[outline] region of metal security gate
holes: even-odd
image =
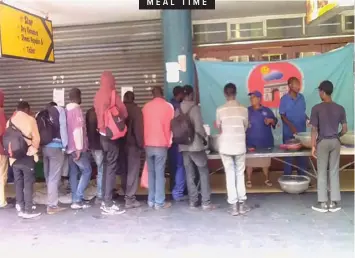
[[[164,74],[161,28],[161,20],[146,21],[69,27],[54,28],[55,55],[56,60],[55,64],[42,63],[30,61],[0,58],[0,88],[5,92],[5,109],[7,114],[13,113],[18,101],[23,100],[28,101],[35,112],[43,108],[45,104],[52,100],[54,88],[65,88],[66,103],[68,103],[68,91],[73,87],[78,87],[82,92],[82,104],[85,111],[93,105],[93,98],[99,86],[100,75],[104,70],[112,71],[116,79],[116,86],[120,93],[122,87],[132,87],[136,95],[136,100],[138,104],[142,105],[150,99],[150,87],[163,86]]]

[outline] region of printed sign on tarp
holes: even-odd
[[[354,126],[354,79],[353,72],[354,44],[348,44],[347,46],[321,55],[277,62],[248,62],[244,63],[220,62],[196,61],[196,67],[199,85],[200,102],[204,123],[209,124],[212,129],[215,120],[216,108],[225,102],[223,91],[224,86],[229,82],[234,83],[237,87],[237,98],[246,107],[250,105],[248,93],[252,91],[257,90],[263,93],[263,105],[271,108],[280,121],[280,118],[278,110],[281,97],[287,93],[287,80],[291,77],[296,77],[300,79],[301,83],[301,91],[305,98],[307,107],[306,115],[310,116],[311,107],[321,102],[317,88],[322,80],[331,80],[335,88],[332,96],[334,101],[344,106],[347,114],[348,126],[352,131]],[[282,132],[281,121],[274,131],[275,142],[280,144]]]

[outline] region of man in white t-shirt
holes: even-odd
[[[247,213],[251,209],[245,204],[246,196],[246,192],[244,176],[245,166],[246,142],[246,132],[248,125],[248,113],[247,108],[241,105],[236,99],[237,90],[235,85],[229,82],[224,88],[224,94],[226,99],[226,103],[218,108],[216,112],[216,126],[220,129],[221,133],[219,140],[219,150],[226,175],[228,202],[231,206],[231,214],[234,216]]]

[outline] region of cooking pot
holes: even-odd
[[[305,192],[309,187],[309,185],[311,181],[310,177],[302,175],[283,175],[278,179],[281,189],[285,192],[292,194],[299,194]]]
[[[294,135],[295,139],[299,140],[301,142],[302,146],[304,146],[306,148],[312,148],[311,139],[311,133],[309,132],[301,132]]]
[[[219,140],[220,134],[216,134],[214,135],[210,135],[208,141],[208,147],[211,151],[212,152],[219,152]]]
[[[341,137],[340,138],[341,143],[345,145],[352,145],[353,147],[354,143],[354,132],[352,131],[350,132],[348,132]]]

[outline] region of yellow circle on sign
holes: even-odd
[[[261,68],[261,72],[263,75],[268,74],[270,70],[268,66],[262,66]]]

